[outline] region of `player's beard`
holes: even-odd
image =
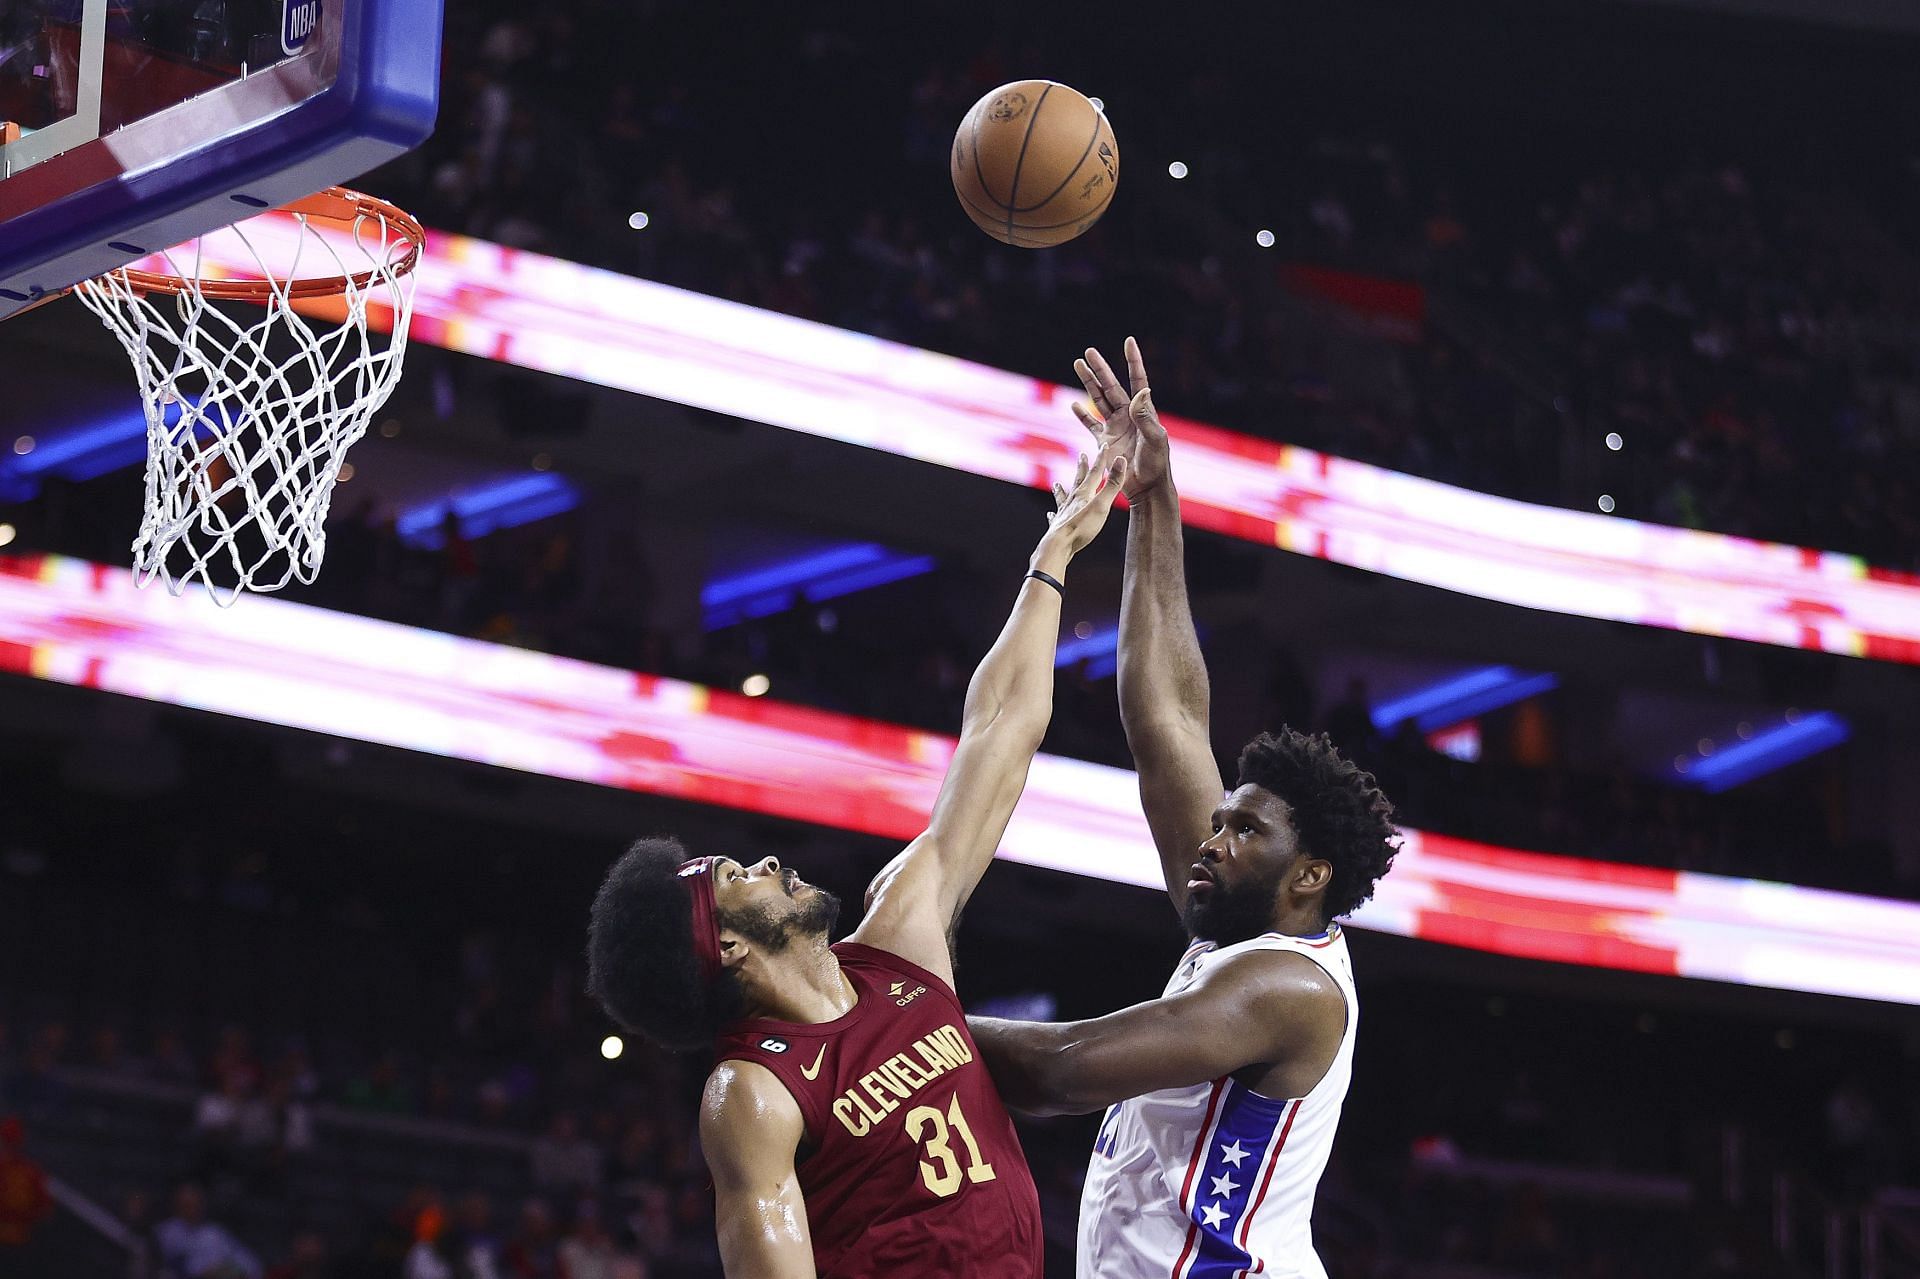
[[[838,898],[822,889],[805,886],[803,896],[796,895],[790,910],[778,914],[770,907],[764,906],[730,915],[724,923],[751,943],[774,953],[785,950],[799,940],[816,938],[823,941],[829,937],[836,922],[841,904]]]
[[[1225,947],[1258,936],[1270,929],[1284,869],[1264,879],[1253,879],[1231,888],[1217,881],[1203,902],[1190,894],[1181,913],[1191,936]]]

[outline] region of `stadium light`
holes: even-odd
[[[910,555],[876,543],[848,543],[781,559],[710,579],[701,591],[704,630],[711,631],[788,610],[802,602],[817,603],[931,572],[938,565],[934,557]]]
[[[1678,770],[1688,784],[1706,792],[1716,794],[1774,772],[1842,744],[1850,739],[1850,726],[1840,716],[1826,712],[1803,714],[1795,711],[1795,719],[1723,747],[1703,738],[1701,756],[1688,770]]]
[[[579,504],[579,493],[566,478],[553,474],[533,474],[508,477],[468,487],[438,499],[408,507],[395,518],[395,530],[406,544],[422,549],[440,549],[445,543],[444,525],[450,513],[456,518],[462,536],[473,540],[503,529],[518,527],[574,509]]]
[[[1382,734],[1392,734],[1403,721],[1411,719],[1418,730],[1426,734],[1557,688],[1557,674],[1519,671],[1503,665],[1477,668],[1444,678],[1416,690],[1374,703],[1369,712],[1373,725]]]

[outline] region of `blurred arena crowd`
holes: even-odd
[[[126,1223],[136,1277],[317,1279],[690,1279],[715,1273],[710,1196],[692,1128],[704,1063],[629,1041],[617,1061],[602,1057],[603,1018],[581,992],[578,899],[601,865],[591,842],[285,786],[213,817],[189,802],[82,801],[0,843],[0,926],[22,968],[0,1020],[0,1181],[42,1161]],[[1380,982],[1370,996],[1368,1045],[1315,1226],[1332,1274],[1348,1279],[1411,1275],[1782,1276],[1768,1209],[1788,1190],[1815,1205],[1857,1204],[1920,1173],[1920,1116],[1912,1064],[1882,1032],[1760,1026],[1685,1006],[1626,1008],[1548,993],[1492,995],[1420,980]],[[1180,945],[1169,914],[1161,934],[1090,966],[1077,938],[963,954],[962,988],[976,1007],[1074,1016],[1147,994]],[[1057,1262],[1066,1262],[1093,1117],[1023,1124]],[[55,1226],[29,1198],[0,1198],[0,1248],[29,1248]],[[211,755],[246,783],[240,745]],[[1635,1045],[1626,1056],[1590,1052],[1600,1038]],[[751,855],[752,829],[742,824],[734,851]]]

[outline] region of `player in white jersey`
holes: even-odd
[[[1161,998],[1088,1021],[1053,1025],[970,1018],[971,1030],[1009,1105],[1035,1113],[1084,1113],[1106,1107],[1082,1197],[1077,1258],[1081,1279],[1239,1279],[1247,1275],[1325,1279],[1309,1225],[1317,1183],[1329,1157],[1350,1075],[1359,1008],[1346,943],[1337,920],[1367,900],[1397,851],[1391,806],[1368,774],[1340,755],[1325,738],[1286,730],[1257,737],[1241,751],[1236,786],[1225,795],[1209,737],[1208,680],[1187,603],[1178,499],[1170,476],[1167,435],[1152,405],[1138,345],[1127,340],[1131,394],[1094,350],[1075,366],[1099,415],[1075,406],[1098,441],[1130,453],[1130,523],[1119,647],[1120,704],[1149,822],[1173,901],[1193,940]]]

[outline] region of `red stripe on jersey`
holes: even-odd
[[[1264,936],[1304,945],[1314,948],[1323,948],[1332,944],[1339,938],[1341,930],[1338,925],[1332,925],[1324,937],[1317,940],[1311,937],[1293,935],[1275,932],[1269,932]]]
[[[1238,1234],[1238,1242],[1244,1251],[1250,1225],[1266,1195],[1281,1152],[1284,1149],[1292,1124],[1304,1099],[1295,1099],[1267,1162],[1267,1168],[1257,1195],[1247,1209]],[[1264,1258],[1260,1258],[1251,1273],[1260,1273],[1264,1271]]]
[[[1200,1127],[1195,1146],[1190,1157],[1189,1166],[1178,1200],[1183,1212],[1191,1213],[1188,1197],[1195,1178],[1204,1161],[1204,1154],[1211,1135],[1212,1124],[1221,1094],[1228,1082],[1226,1077],[1215,1081],[1210,1093],[1207,1112]],[[1193,1250],[1199,1226],[1198,1221],[1192,1221],[1181,1253],[1172,1272],[1174,1279],[1179,1278]]]

